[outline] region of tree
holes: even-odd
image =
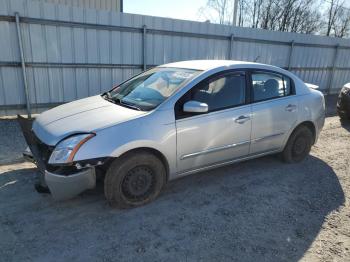
[[[315,34],[323,34],[330,36],[344,37],[349,36],[350,18],[350,10],[344,6],[344,0],[252,0],[238,0],[238,18],[237,25],[242,26],[272,30],[291,32]],[[222,24],[232,24],[233,4],[234,0],[208,0],[207,5],[200,12],[202,16],[211,21]]]
[[[327,28],[326,35],[329,36],[330,36],[332,28],[333,28],[336,20],[337,15],[340,9],[339,0],[330,0],[330,6],[328,10],[328,17]]]
[[[335,26],[334,27],[334,32],[336,37],[345,37],[350,35],[350,10],[348,10],[342,9],[342,10],[339,15],[339,18]]]
[[[350,25],[350,10],[348,9],[344,6],[344,1],[338,0],[330,0],[328,9],[327,10],[328,17],[326,33],[327,36],[345,37],[348,33]]]
[[[209,20],[216,23],[223,24],[231,24],[230,17],[232,17],[233,11],[233,1],[231,0],[208,0],[206,6],[199,9],[200,16],[201,16],[205,18],[205,20]]]

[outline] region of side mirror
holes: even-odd
[[[193,113],[204,113],[208,112],[208,105],[205,103],[200,102],[192,100],[187,102],[183,105],[183,110],[184,112]]]

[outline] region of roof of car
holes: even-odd
[[[237,65],[235,66],[243,65],[241,66],[250,65],[262,66],[262,65],[266,66],[266,65],[258,63],[242,61],[232,60],[189,60],[187,61],[183,61],[177,62],[161,65],[161,67],[171,67],[182,68],[200,70],[207,70],[216,68],[224,66],[230,66]]]

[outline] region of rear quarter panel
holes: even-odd
[[[286,144],[290,135],[299,124],[306,121],[310,121],[314,124],[316,132],[315,141],[316,144],[319,134],[323,127],[325,119],[325,103],[323,94],[321,92],[314,90],[310,90],[310,92],[298,95],[298,119],[296,122],[294,127],[290,130],[290,134],[288,135],[286,140],[284,144]]]
[[[320,91],[314,90],[310,90],[310,93],[301,97],[299,104],[300,109],[299,110],[300,114],[299,115],[299,122],[307,121],[309,120],[313,122],[315,126],[316,130],[316,135],[315,142],[317,141],[319,134],[322,129],[324,125],[325,117],[325,100],[323,95]]]

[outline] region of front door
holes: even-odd
[[[246,81],[245,74],[241,72],[232,72],[215,76],[199,84],[191,89],[183,98],[178,101],[177,106],[178,113],[176,117],[177,141],[177,156],[178,172],[183,172],[211,165],[217,163],[224,162],[247,155],[249,152],[251,125],[251,105],[246,104]],[[202,114],[188,114],[181,112],[183,104],[188,100],[193,100],[208,104],[209,112]]]

